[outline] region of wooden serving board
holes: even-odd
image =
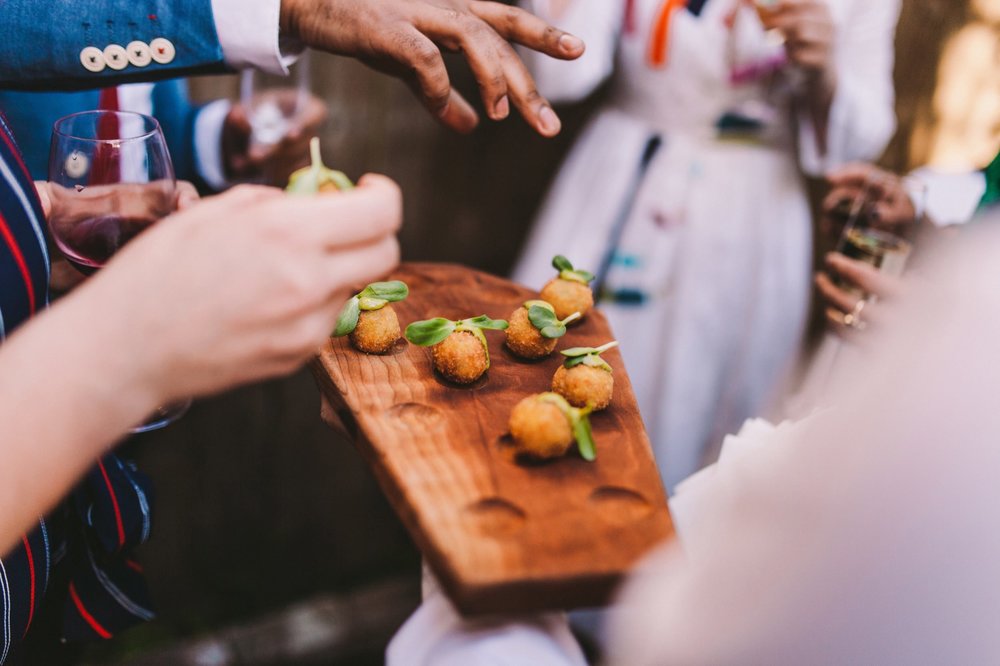
[[[621,357],[616,350],[603,355],[616,370],[613,406],[591,418],[598,452],[596,463],[583,462],[574,448],[568,456],[545,463],[524,463],[514,456],[507,425],[512,407],[526,395],[549,390],[551,378],[563,358],[558,353],[540,362],[519,361],[503,346],[504,332],[487,332],[493,364],[487,377],[469,389],[450,385],[433,371],[429,350],[401,342],[393,354],[372,357],[353,350],[347,338],[330,340],[312,364],[321,388],[355,439],[389,499],[452,600],[467,615],[604,605],[623,575],[644,554],[673,533],[666,497]],[[537,293],[490,275],[455,265],[405,264],[388,279],[402,280],[410,286],[410,298],[394,305],[402,325],[437,316],[458,319],[484,314],[503,319]],[[593,311],[582,324],[572,327],[556,349],[600,345],[614,338],[603,315]]]

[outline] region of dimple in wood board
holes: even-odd
[[[529,463],[515,457],[508,432],[508,417],[515,404],[527,395],[549,390],[552,376],[563,358],[558,353],[540,362],[522,362],[505,349],[503,332],[487,332],[493,364],[485,379],[467,389],[450,385],[433,371],[430,350],[401,342],[386,356],[369,356],[353,350],[347,338],[330,340],[314,361],[313,369],[322,390],[350,431],[389,499],[451,599],[465,615],[604,605],[624,575],[646,552],[673,534],[666,497],[620,354],[615,349],[603,356],[616,369],[612,407],[591,417],[598,456],[593,464],[581,460],[574,447],[568,456],[544,463]],[[490,275],[455,265],[405,264],[388,279],[404,280],[410,287],[410,298],[394,305],[402,325],[437,316],[458,319],[484,314],[503,319],[538,293]],[[599,345],[613,339],[606,319],[593,311],[581,324],[572,327],[556,349]]]

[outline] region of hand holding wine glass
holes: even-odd
[[[162,130],[154,118],[134,113],[115,111],[90,111],[66,116],[55,123],[49,161],[49,181],[46,191],[49,206],[48,223],[55,243],[63,256],[80,272],[88,275],[100,268],[122,247],[153,224],[174,212],[178,205],[178,190],[173,167]],[[133,432],[144,432],[162,427],[180,418],[190,405],[190,399],[159,407],[150,419],[135,428]]]

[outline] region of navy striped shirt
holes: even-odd
[[[140,566],[127,555],[131,549],[149,538],[151,497],[148,479],[117,457],[111,454],[99,461],[50,520],[40,518],[36,530],[23,536],[19,545],[0,559],[0,664],[7,663],[45,606],[46,613],[59,619],[58,637],[68,640],[106,639],[132,624],[153,618]],[[5,120],[0,114],[0,341],[33,315],[48,306],[49,259],[44,218],[37,192]]]

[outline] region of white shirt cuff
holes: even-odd
[[[987,184],[984,174],[978,171],[968,172],[943,172],[930,167],[923,167],[914,171],[911,175],[926,185],[926,215],[937,226],[946,226],[965,223],[972,219],[987,189]]]
[[[289,65],[293,64],[303,47],[297,41],[280,36],[280,18],[281,0],[211,0],[218,38],[227,64],[234,69],[256,68],[274,74],[287,74]]]
[[[232,106],[229,101],[223,99],[211,103],[202,108],[195,119],[194,130],[195,164],[198,173],[208,186],[217,192],[226,189],[229,184],[225,175],[225,168],[223,162],[222,139],[222,133],[224,122]]]

